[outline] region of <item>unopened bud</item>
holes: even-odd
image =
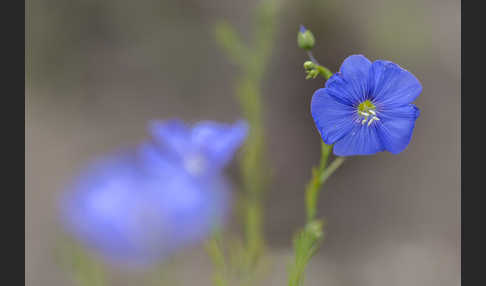
[[[313,68],[314,68],[314,63],[311,61],[305,61],[303,65],[305,70],[309,70]]]
[[[306,50],[310,50],[314,47],[315,43],[315,39],[311,31],[306,29],[305,27],[301,25],[298,34],[297,38],[298,46],[303,49]]]

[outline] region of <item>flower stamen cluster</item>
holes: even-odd
[[[376,108],[376,106],[369,100],[367,100],[359,104],[358,109],[357,107],[358,118],[355,122],[361,122],[362,125],[368,123],[367,126],[369,126],[374,122],[372,121],[377,121],[381,120],[377,117]]]

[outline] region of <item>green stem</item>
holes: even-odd
[[[340,167],[345,160],[345,157],[338,157],[322,172],[320,177],[319,179],[322,185],[323,184],[324,184],[327,179]]]
[[[310,181],[307,186],[305,194],[306,196],[306,202],[307,220],[308,222],[315,218],[317,206],[317,203],[319,192],[323,183],[320,179],[326,168],[327,161],[330,153],[333,147],[322,142],[321,147],[321,156],[319,166],[317,169],[313,167],[312,173],[312,177]]]
[[[331,175],[341,166],[345,159],[344,157],[338,157],[326,168],[327,159],[332,148],[332,146],[322,143],[323,147],[322,148],[321,160],[319,169],[313,169],[313,175],[310,182],[307,187],[306,192],[306,200],[307,222],[309,222],[316,218],[317,207],[318,197],[322,186]]]
[[[240,161],[240,168],[244,193],[244,206],[242,218],[244,226],[245,250],[241,252],[241,258],[237,261],[244,261],[240,268],[244,268],[249,278],[248,284],[254,285],[254,278],[264,251],[265,245],[263,230],[263,203],[265,190],[268,184],[269,173],[264,156],[265,150],[263,111],[262,85],[264,73],[271,55],[276,33],[276,21],[278,13],[279,1],[269,0],[262,0],[256,9],[253,20],[254,28],[251,43],[245,43],[235,29],[227,23],[221,23],[216,28],[216,39],[232,61],[240,68],[241,72],[236,82],[236,96],[243,114],[250,126],[249,134],[242,151],[242,157]],[[232,269],[237,267],[229,264],[228,268]],[[215,281],[215,285],[225,285],[220,283]],[[214,244],[211,251],[215,251]]]
[[[316,68],[320,75],[326,79],[327,80],[333,75],[332,72],[328,69],[320,65],[317,65]]]
[[[216,231],[213,235],[211,239],[207,242],[205,246],[206,250],[210,257],[214,268],[213,275],[213,282],[215,286],[224,286],[228,285],[227,277],[226,260],[224,254],[222,243],[222,236],[220,231]]]
[[[332,150],[332,145],[328,145],[323,142],[321,144],[321,151],[320,162],[318,166],[312,169],[312,177],[306,188],[305,195],[306,205],[307,221],[306,226],[302,230],[298,232],[294,240],[294,252],[295,258],[289,270],[288,283],[289,286],[303,286],[306,267],[312,257],[317,251],[324,237],[323,226],[323,221],[316,218],[318,197],[323,185],[332,174],[341,166],[345,159],[344,157],[338,157],[328,165],[329,156]],[[332,72],[328,69],[320,65],[318,61],[313,56],[311,51],[307,51],[309,58],[314,64],[314,69],[323,77],[327,80],[332,76]]]
[[[333,173],[341,166],[345,159],[344,157],[338,157],[327,166],[327,162],[333,146],[322,143],[320,162],[318,168],[313,168],[312,173],[312,177],[306,189],[306,200],[307,222],[305,228],[299,232],[294,240],[295,259],[289,271],[289,275],[288,286],[299,286],[303,285],[306,267],[312,257],[317,251],[323,239],[323,221],[316,218],[318,197],[322,186]]]

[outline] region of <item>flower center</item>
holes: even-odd
[[[184,161],[184,165],[186,169],[190,174],[194,175],[198,175],[202,173],[205,170],[206,166],[206,161],[204,157],[202,155],[198,154],[194,154],[187,157]]]
[[[369,100],[365,100],[364,102],[360,103],[357,109],[358,117],[357,122],[361,122],[362,126],[363,125],[367,123],[367,126],[369,126],[374,122],[372,121],[377,121],[381,120],[377,117],[376,109],[375,105]]]

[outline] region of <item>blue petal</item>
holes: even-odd
[[[148,175],[163,176],[167,174],[167,170],[171,169],[175,169],[179,167],[178,164],[182,163],[182,159],[180,154],[175,155],[170,152],[161,152],[160,147],[152,142],[143,142],[136,150],[136,155],[138,159],[139,169],[144,172]]]
[[[172,119],[166,121],[154,120],[149,123],[149,130],[151,134],[155,140],[158,144],[177,154],[182,155],[190,148],[190,129],[185,124],[182,120],[176,119]]]
[[[233,156],[235,151],[242,145],[247,135],[248,129],[248,124],[244,121],[241,120],[232,125],[209,121],[201,121],[194,126],[192,130],[192,143],[204,152],[209,160],[211,165],[218,167],[222,167],[228,163]]]
[[[381,120],[376,124],[379,126],[378,130],[378,134],[385,148],[390,152],[396,154],[402,152],[408,145],[411,139],[416,120],[420,114],[420,110],[413,104],[409,104],[409,105],[380,111],[378,115]]]
[[[137,170],[133,164],[135,160],[129,155],[127,156],[115,156],[99,160],[80,176],[73,186],[73,190],[65,195],[63,202],[64,219],[68,230],[88,246],[95,249],[108,259],[119,263],[130,264],[130,266],[142,266],[157,256],[159,257],[169,250],[170,246],[162,241],[157,246],[147,244],[144,238],[154,235],[156,230],[150,230],[153,226],[148,221],[142,224],[138,224],[133,220],[141,209],[159,210],[155,205],[148,206],[143,200],[146,189],[139,184],[146,181]],[[159,217],[160,213],[152,215],[153,218]],[[148,227],[142,232],[140,226]],[[163,225],[155,225],[160,228]]]
[[[329,94],[345,104],[356,105],[365,100],[366,100],[369,92],[368,81],[370,69],[372,64],[367,58],[361,55],[352,55],[345,59],[340,68],[340,71],[331,77],[326,83],[325,87],[330,89]]]
[[[413,74],[394,63],[388,61],[378,60],[372,63],[369,81],[370,90],[370,94],[374,103],[378,106],[388,107],[388,108],[406,105],[413,102],[418,97],[422,90],[422,86],[418,80]]]
[[[231,195],[228,191],[231,188],[222,176],[217,175],[200,180],[192,180],[195,185],[191,186],[185,182],[176,182],[170,192],[164,192],[165,199],[160,201],[167,214],[167,221],[172,224],[173,234],[172,232],[173,239],[177,240],[179,245],[184,246],[189,243],[193,243],[202,240],[207,237],[211,230],[216,226],[221,226],[225,221],[230,209]]]
[[[149,161],[156,167],[158,163],[157,152],[164,160],[168,160],[172,163],[184,167],[189,174],[196,175],[209,175],[218,171],[231,160],[235,152],[242,144],[247,134],[248,126],[246,122],[240,121],[232,125],[210,121],[202,121],[194,125],[192,129],[188,128],[181,120],[170,120],[168,121],[152,121],[150,125],[150,129],[156,144],[152,145],[148,144],[139,149],[142,157]]]
[[[377,126],[373,124],[369,127],[367,124],[355,123],[354,128],[345,136],[340,140],[335,143],[334,148],[334,154],[340,156],[363,155],[370,155],[384,150],[384,147],[378,135],[378,130]]]
[[[353,114],[355,114],[355,109],[351,106],[342,103],[335,100],[335,97],[329,96],[329,88],[320,88],[314,94],[311,103],[311,113],[317,128],[320,133],[323,140],[326,144],[333,144],[344,136],[353,129],[354,124],[353,121]]]

